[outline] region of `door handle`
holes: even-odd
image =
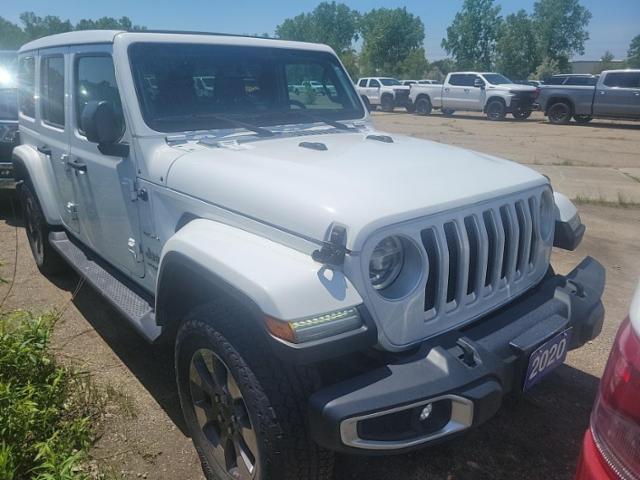
[[[449,88],[445,88],[444,90],[445,92],[449,92],[451,90]]]
[[[601,91],[603,90],[599,91],[600,95],[605,95],[605,91]]]
[[[47,156],[51,156],[52,153],[50,148],[47,145],[37,146],[37,151]]]
[[[640,96],[640,92],[634,92],[634,96]]]
[[[469,93],[470,89],[466,88],[463,90],[467,93]]]
[[[87,165],[84,163],[78,160],[73,160],[75,161],[68,161],[66,165],[75,170],[76,170],[76,173],[86,173],[87,171]]]

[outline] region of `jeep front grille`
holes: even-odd
[[[421,230],[420,235],[427,259],[427,276],[424,297],[425,320],[430,320],[438,316],[456,311],[470,304],[481,302],[487,309],[503,297],[495,293],[505,289],[515,294],[518,290],[517,285],[529,286],[533,281],[539,279],[541,270],[546,270],[548,256],[539,248],[542,242],[539,225],[540,217],[540,194],[537,192],[487,206],[470,213],[468,209]]]

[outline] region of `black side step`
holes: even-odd
[[[72,241],[65,232],[50,232],[49,241],[52,247],[93,287],[121,314],[126,318],[141,335],[151,342],[155,340],[161,333],[161,328],[156,324],[152,298],[144,293],[121,274],[108,266]]]

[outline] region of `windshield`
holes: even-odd
[[[396,86],[403,85],[397,79],[391,78],[381,78],[380,81],[384,86]]]
[[[172,132],[207,129],[230,128],[229,119],[257,126],[282,125],[298,123],[310,123],[312,117],[320,121],[359,119],[364,116],[364,110],[347,75],[333,54],[324,52],[258,47],[247,47],[195,44],[137,43],[130,46],[129,53],[133,76],[144,119],[152,129],[163,132]]]
[[[482,74],[486,81],[493,85],[512,84],[513,84],[513,81],[502,75],[500,74],[490,73],[488,74]]]

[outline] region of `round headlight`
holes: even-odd
[[[542,239],[548,241],[554,229],[555,223],[555,202],[552,193],[547,190],[543,192],[540,201],[540,230]]]
[[[372,286],[377,290],[381,290],[389,286],[396,280],[402,269],[404,258],[404,249],[403,244],[400,238],[395,236],[389,236],[378,243],[371,256],[369,264],[369,275]]]

